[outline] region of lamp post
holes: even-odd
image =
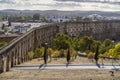
[[[112,39],[113,47],[114,48],[115,41],[113,40]],[[113,64],[113,56],[110,56],[110,57],[112,60],[112,66]]]
[[[45,43],[44,54],[44,64],[47,64],[48,57],[47,50],[47,45],[49,44]]]
[[[104,68],[103,57],[102,55],[102,68]]]
[[[114,57],[110,56],[110,59],[112,59],[112,66],[113,64],[113,58]]]

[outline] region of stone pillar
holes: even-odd
[[[22,43],[24,43],[23,46],[23,54],[22,52],[23,56],[23,62],[25,62],[25,41]]]
[[[29,59],[28,55],[29,49],[29,39],[28,37],[26,48],[27,46],[27,54],[26,52],[27,56],[27,62]]]
[[[24,55],[23,56],[24,50],[24,44],[22,40],[21,45],[21,63],[25,62],[24,61],[23,59],[25,58],[23,57]]]
[[[11,55],[10,52],[7,56],[7,69],[5,70],[9,71],[11,67]]]
[[[19,50],[17,51],[19,51],[18,58],[18,64],[21,64],[21,48],[22,46],[20,42],[19,46]]]
[[[21,42],[21,63],[23,63],[23,42]]]
[[[2,56],[0,54],[0,74],[3,70],[2,69],[2,64],[3,66],[2,61]]]
[[[15,50],[15,65],[19,64],[18,63],[18,47],[16,47]]]
[[[6,72],[7,70],[7,57],[3,56],[2,59],[3,59],[2,62],[3,66],[2,64],[2,72]]]
[[[13,63],[13,50],[11,53],[11,58],[10,56],[11,60],[11,66],[12,68],[14,64]]]
[[[26,39],[25,42],[24,45],[25,43],[24,47],[24,51],[25,51],[24,53],[25,63],[27,60],[26,50],[27,52],[26,47],[27,43],[26,45]]]
[[[13,51],[13,67],[15,64],[15,48]]]

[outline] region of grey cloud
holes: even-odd
[[[103,3],[116,4],[120,4],[120,1],[117,1],[113,0],[115,1],[107,0],[53,0],[56,1],[63,1],[61,2],[65,1],[69,1],[78,2],[90,2]]]
[[[43,6],[44,6],[57,7],[70,7],[81,6],[80,4],[72,3],[56,3],[54,4],[33,4],[31,5]]]
[[[15,4],[15,1],[13,0],[0,0],[0,3],[11,4]]]
[[[54,0],[57,1],[68,1],[81,2],[113,2],[114,1],[109,0]],[[115,2],[116,2],[115,0],[114,3]],[[118,2],[119,1],[117,1],[117,2]]]

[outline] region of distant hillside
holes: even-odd
[[[56,15],[61,16],[72,16],[70,17],[79,16],[87,16],[91,14],[98,14],[103,16],[112,17],[120,17],[120,12],[108,12],[94,11],[65,11],[51,10],[42,11],[38,10],[18,10],[9,9],[5,10],[0,10],[0,15],[3,16],[8,16],[9,15],[10,16],[19,15],[17,16],[22,15],[32,15],[36,13],[38,13],[45,16],[58,16]]]

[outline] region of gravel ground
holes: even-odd
[[[11,71],[4,73],[0,74],[0,80],[112,80],[112,78],[110,75],[112,74],[108,71],[110,70],[14,70],[16,71]],[[114,71],[114,76],[113,78],[116,80],[120,80],[120,71]]]

